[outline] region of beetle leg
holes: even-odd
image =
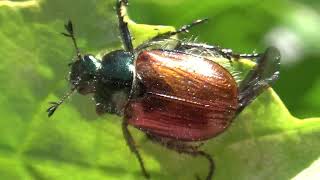
[[[181,49],[183,50],[190,49],[194,48],[202,50],[207,52],[212,51],[216,52],[223,57],[230,60],[233,58],[232,55],[232,50],[228,49],[223,49],[217,46],[210,45],[197,43],[180,42],[177,46],[176,49],[181,50]]]
[[[173,150],[179,153],[181,153],[193,156],[193,157],[197,157],[199,156],[203,157],[207,159],[209,163],[209,171],[207,175],[206,180],[211,180],[214,172],[215,167],[214,162],[211,156],[207,153],[197,149],[203,144],[201,144],[197,146],[189,144],[186,143],[181,141],[168,139],[166,138],[158,137],[153,135],[147,134],[147,137],[152,141],[160,144],[171,150]],[[196,174],[196,179],[201,179],[197,176]]]
[[[122,129],[124,137],[132,153],[133,152],[135,154],[139,162],[142,172],[146,179],[150,179],[150,176],[146,170],[144,164],[143,160],[135,144],[135,142],[128,128],[128,123],[126,118],[124,118],[122,125]]]
[[[189,32],[189,30],[193,27],[197,25],[199,25],[207,21],[209,19],[199,19],[194,21],[190,24],[185,25],[181,27],[181,28],[177,30],[172,32],[168,32],[161,34],[158,35],[153,38],[152,38],[151,42],[153,40],[166,39],[172,36],[182,33]]]
[[[257,58],[261,56],[261,54],[254,53],[252,54],[239,54],[235,53],[230,49],[223,49],[218,46],[208,45],[207,44],[191,43],[180,42],[176,48],[179,49],[184,49],[199,48],[205,50],[203,51],[207,51],[209,50],[217,52],[225,58],[230,60],[235,59],[233,60],[237,60],[241,58],[246,58],[252,60]]]
[[[271,47],[270,46],[260,57],[257,61],[257,65],[252,69],[244,79],[239,86],[239,90],[240,92],[238,97],[239,105],[238,109],[237,110],[237,114],[238,114],[249,104],[261,93],[262,93],[264,89],[268,88],[273,82],[279,78],[280,60],[280,53],[277,48]]]
[[[258,58],[262,56],[262,54],[257,53],[254,53],[250,54],[235,54],[232,56],[236,56],[240,58],[254,59]]]
[[[230,59],[232,58],[236,60],[239,60],[241,58],[245,58],[251,60],[258,58],[262,55],[257,53],[247,54],[241,54],[233,53],[231,49],[221,49],[221,52],[227,57]]]
[[[152,38],[146,42],[140,45],[136,48],[136,51],[139,51],[152,46],[156,45],[160,45],[165,41],[169,39],[175,41],[177,41],[177,44],[181,44],[181,40],[177,39],[170,38],[170,37],[180,33],[187,32],[189,32],[189,29],[195,26],[203,23],[207,21],[207,19],[200,19],[202,20],[197,20],[193,22],[190,24],[182,26],[181,28],[176,31],[163,33],[164,34],[159,34],[156,36]]]
[[[117,0],[116,9],[117,14],[119,23],[120,34],[126,51],[128,51],[133,52],[133,48],[131,35],[128,27],[128,23],[124,21],[126,20],[125,19],[126,15],[127,17],[126,8],[128,4],[128,0]]]
[[[168,36],[169,36],[169,37],[177,34],[185,32],[189,32],[189,28],[190,29],[195,26],[198,25],[199,25],[209,20],[206,18],[204,19],[199,19],[194,21],[190,24],[185,25],[181,27],[181,28],[176,31],[172,32],[169,32],[161,35]]]

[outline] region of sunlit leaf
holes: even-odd
[[[70,18],[75,25],[74,29],[81,51],[95,54],[103,51],[120,48],[121,44],[118,34],[117,21],[113,8],[114,0],[67,0],[41,1],[8,1],[0,2],[0,37],[1,41],[0,86],[1,93],[0,100],[0,179],[126,179],[131,180],[142,179],[139,166],[133,154],[131,154],[122,136],[120,117],[109,115],[98,117],[94,111],[94,104],[89,97],[76,96],[62,106],[50,120],[45,111],[48,107],[48,102],[55,101],[68,90],[66,78],[69,70],[68,64],[75,55],[71,40],[59,34],[64,31],[63,26]],[[202,148],[211,154],[215,160],[216,168],[215,179],[289,179],[295,177],[312,163],[319,158],[320,118],[300,120],[291,115],[273,90],[269,89],[248,107],[234,122],[226,132],[206,143]],[[145,161],[147,168],[154,179],[195,179],[195,173],[205,178],[207,171],[207,162],[203,159],[180,155],[148,141],[140,131],[131,128]],[[130,23],[136,45],[161,32],[173,30],[172,26],[150,26]],[[195,6],[198,2],[189,1],[182,5],[188,8],[194,7],[194,18],[212,11],[204,6]],[[156,1],[168,7],[173,1]],[[223,11],[222,5],[216,4],[219,13]],[[236,32],[240,36],[246,36],[247,32]],[[249,68],[244,65],[238,68]],[[244,5],[251,4],[248,0]],[[162,9],[157,9],[161,15]],[[163,19],[169,15],[165,13]],[[251,46],[247,44],[243,48]],[[182,16],[176,18],[181,20]]]

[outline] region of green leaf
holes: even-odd
[[[98,118],[94,109],[94,103],[90,98],[76,95],[59,109],[53,117],[49,119],[45,111],[48,106],[48,102],[56,100],[68,90],[66,78],[69,69],[67,65],[75,54],[70,40],[60,35],[63,30],[63,24],[69,19],[73,20],[76,35],[81,51],[95,54],[104,51],[120,48],[122,43],[118,37],[117,20],[113,8],[114,0],[79,0],[75,1],[57,0],[53,1],[44,0],[40,1],[8,1],[0,2],[0,37],[1,41],[0,86],[1,93],[0,100],[0,179],[129,179],[142,179],[139,166],[136,159],[126,145],[121,133],[121,117],[106,115]],[[320,118],[300,120],[291,116],[286,108],[273,90],[269,89],[256,100],[238,117],[226,132],[204,144],[202,148],[214,156],[216,167],[215,179],[289,179],[295,177],[312,163],[319,158]],[[203,178],[207,173],[207,162],[203,159],[180,155],[161,146],[148,141],[140,131],[131,128],[148,169],[154,179],[195,179],[195,174],[199,174]],[[134,33],[135,46],[158,33],[173,30],[171,26],[149,26],[130,23],[130,27]],[[200,8],[192,1],[188,1],[182,6]],[[203,13],[208,15],[211,10],[202,7]],[[165,11],[162,9],[150,9],[150,11]],[[159,3],[169,3],[174,1],[164,1]],[[221,10],[222,6],[217,5],[217,9]],[[169,15],[165,14],[163,19]]]

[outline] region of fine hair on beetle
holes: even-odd
[[[230,49],[226,49],[192,40],[179,40],[176,35],[189,32],[190,28],[205,23],[207,19],[196,20],[190,24],[184,25],[180,29],[159,34],[134,48],[131,35],[128,25],[126,10],[129,0],[116,0],[116,11],[123,48],[104,54],[101,59],[89,54],[82,54],[77,43],[73,23],[69,20],[65,25],[66,32],[61,33],[66,37],[70,38],[76,51],[76,56],[73,62],[69,64],[70,68],[69,81],[71,88],[58,102],[51,102],[51,106],[47,109],[48,117],[52,116],[63,102],[75,92],[84,95],[92,94],[95,102],[96,114],[101,115],[106,113],[115,114],[122,117],[122,130],[124,138],[130,150],[136,157],[140,166],[142,174],[146,179],[150,179],[150,175],[134,139],[127,126],[132,126],[143,132],[149,140],[176,152],[194,157],[201,157],[207,160],[208,170],[207,175],[200,175],[195,172],[196,178],[205,177],[206,180],[210,180],[214,177],[215,164],[210,152],[204,151],[201,146],[206,141],[211,139],[226,131],[235,118],[257,97],[277,80],[279,76],[280,54],[276,48],[272,47],[267,48],[264,53],[244,54],[235,53]],[[245,74],[232,68],[234,62],[238,62],[242,59],[246,59],[255,65]]]

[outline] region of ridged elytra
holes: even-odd
[[[225,131],[235,117],[262,92],[278,79],[279,75],[280,53],[276,48],[270,47],[262,54],[237,54],[228,49],[222,49],[218,47],[199,43],[192,43],[176,40],[173,46],[162,46],[172,36],[186,32],[193,26],[203,23],[207,20],[198,20],[175,31],[161,34],[134,48],[132,44],[132,39],[127,24],[124,20],[126,10],[125,9],[128,4],[127,0],[117,0],[116,10],[119,21],[119,27],[124,49],[113,51],[104,55],[101,60],[89,54],[82,55],[78,48],[72,23],[69,21],[65,26],[67,32],[62,34],[67,37],[71,38],[77,53],[76,59],[70,64],[71,68],[70,77],[71,91],[64,96],[57,102],[52,102],[47,111],[50,117],[57,109],[75,90],[82,95],[93,94],[96,105],[96,112],[100,115],[106,113],[116,114],[123,117],[122,128],[124,136],[129,147],[138,159],[143,174],[148,180],[150,176],[140,154],[128,129],[129,124],[144,132],[149,139],[177,152],[195,156],[201,156],[207,159],[209,163],[209,173],[205,176],[207,180],[212,179],[214,171],[214,162],[211,156],[195,145],[191,145],[190,142],[198,142],[210,139]],[[252,59],[256,64],[241,82],[237,83],[235,76],[224,67],[214,60],[223,58],[231,62],[243,58]]]

